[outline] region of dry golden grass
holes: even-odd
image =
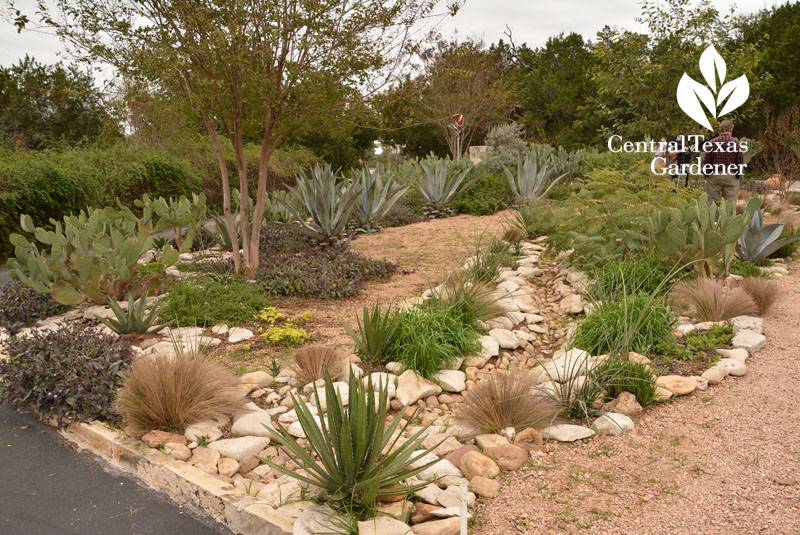
[[[778,298],[779,290],[778,284],[774,281],[769,279],[755,277],[742,279],[738,285],[747,293],[757,306],[759,314],[763,315],[768,311]]]
[[[299,382],[303,385],[317,381],[324,378],[326,370],[332,380],[340,377],[345,369],[346,359],[344,354],[334,347],[317,345],[313,345],[298,349],[294,355],[294,362],[293,367]]]
[[[485,321],[505,314],[505,310],[497,304],[498,298],[492,285],[482,282],[470,282],[462,269],[451,273],[446,279],[441,290],[437,291],[434,296],[444,307],[459,306],[465,308],[473,319]]]
[[[699,321],[723,321],[737,316],[757,314],[758,308],[753,299],[743,288],[727,286],[722,282],[712,278],[701,277],[696,280],[679,282],[673,287],[669,297],[671,302],[682,312]]]
[[[517,431],[542,425],[550,421],[558,410],[551,401],[540,396],[533,395],[532,390],[535,385],[529,372],[516,371],[509,373],[497,373],[479,383],[478,386],[466,392],[463,402],[459,404],[455,416],[455,420],[476,434],[489,433],[497,433],[508,427],[512,427]]]
[[[145,356],[137,358],[126,374],[123,386],[117,398],[118,409],[123,416],[126,425],[133,434],[140,435],[154,429],[170,431],[183,431],[187,426],[202,420],[224,418],[242,408],[246,402],[236,376],[223,366],[195,352],[179,354],[173,357],[157,356]]]

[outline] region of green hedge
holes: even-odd
[[[208,144],[197,141],[166,148],[154,148],[146,145],[124,142],[108,147],[86,147],[39,151],[16,151],[0,149],[0,260],[14,253],[8,235],[19,231],[20,214],[30,214],[36,225],[47,225],[50,219],[59,219],[64,215],[89,207],[114,206],[117,201],[129,205],[144,194],[167,197],[204,191],[212,209],[222,204],[219,172]],[[270,186],[277,187],[291,180],[295,174],[313,163],[315,157],[305,148],[289,148],[275,152],[270,165]],[[254,144],[246,148],[250,181],[255,192],[258,152]],[[234,188],[237,183],[232,154],[226,154]]]
[[[513,195],[509,186],[507,178],[503,172],[493,171],[484,165],[477,165],[470,171],[471,176],[467,178],[475,181],[469,187],[457,196],[453,203],[453,208],[459,213],[474,215],[490,215],[509,207],[513,201]]]

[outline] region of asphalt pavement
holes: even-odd
[[[179,507],[166,496],[140,485],[133,477],[114,469],[88,452],[77,452],[67,447],[59,433],[26,414],[20,414],[3,403],[0,407],[0,535],[197,535],[230,534],[229,530],[197,511]]]

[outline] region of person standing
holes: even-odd
[[[724,120],[719,124],[720,134],[704,146],[706,150],[703,159],[702,169],[706,179],[705,189],[709,199],[715,202],[719,202],[720,198],[724,198],[729,204],[735,205],[738,199],[740,184],[743,168],[743,153],[739,139],[733,136],[733,122],[729,120]]]

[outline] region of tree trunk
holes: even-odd
[[[258,182],[256,200],[253,217],[253,230],[251,234],[250,249],[251,256],[250,269],[250,277],[254,279],[259,267],[260,260],[259,256],[261,223],[263,219],[266,206],[267,192],[267,183],[270,158],[274,152],[276,145],[276,141],[273,137],[273,130],[276,118],[276,114],[272,111],[268,111],[263,138],[259,157],[258,178]]]
[[[235,272],[241,272],[241,259],[239,251],[239,237],[231,209],[230,188],[230,183],[228,171],[224,156],[217,132],[211,121],[206,114],[201,113],[202,119],[209,134],[221,176],[223,195],[223,211],[225,220],[228,228],[232,246],[231,249]]]
[[[248,245],[251,233],[249,207],[249,192],[247,176],[247,166],[245,156],[240,125],[237,120],[234,126],[233,140],[232,141],[237,169],[239,178],[240,196],[239,210],[242,240],[241,242],[242,246],[244,260],[243,271],[252,272],[252,259]]]

